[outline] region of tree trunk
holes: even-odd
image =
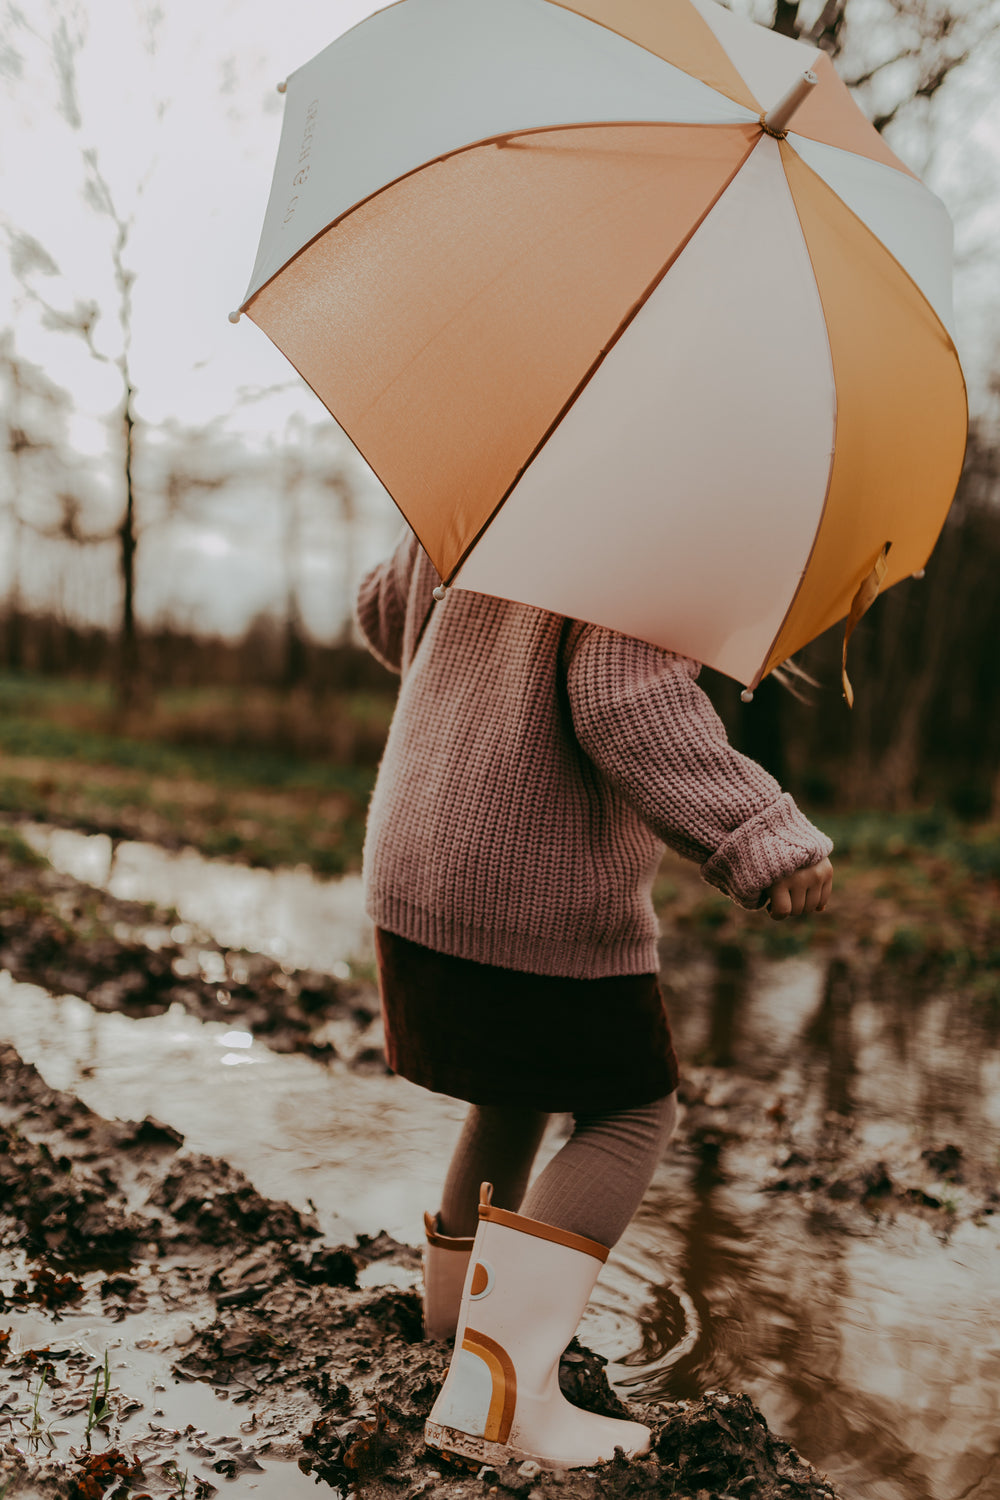
[[[133,388],[126,372],[125,379],[125,397],[123,413],[125,506],[118,532],[119,542],[119,559],[122,587],[122,608],[120,628],[116,702],[120,711],[126,712],[135,706],[138,697],[139,679],[138,645],[135,616],[135,561],[137,546],[133,463],[134,453],[134,419],[132,409]]]

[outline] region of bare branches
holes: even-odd
[[[38,275],[57,275],[58,267],[46,250],[32,236],[8,230],[12,267],[27,300],[40,309],[43,327],[81,339],[92,359],[117,369],[121,383],[116,463],[121,499],[120,518],[112,528],[89,529],[84,522],[84,502],[73,485],[49,496],[57,508],[56,521],[37,530],[51,540],[80,544],[117,542],[123,604],[120,625],[121,664],[118,683],[121,702],[126,705],[134,698],[138,668],[134,604],[136,561],[139,533],[137,514],[135,387],[131,363],[135,271],[126,263],[135,217],[123,209],[121,192],[114,187],[105,170],[96,144],[81,141],[78,148],[83,171],[82,192],[84,203],[110,226],[108,250],[115,298],[112,316],[117,335],[115,353],[99,347],[97,334],[104,310],[96,299],[76,297],[68,306],[39,291]],[[51,7],[49,35],[44,39],[19,15],[17,19],[47,50],[56,89],[56,111],[76,137],[84,135],[86,127],[79,85],[79,56],[87,35],[78,7],[61,0],[58,9]],[[155,52],[162,12],[157,5],[136,0],[144,48],[150,55]],[[138,201],[149,179],[152,163],[127,195]]]
[[[58,265],[40,242],[28,233],[5,226],[8,243],[10,265],[16,279],[23,281],[35,272],[45,276],[55,276],[60,274]]]
[[[48,540],[68,542],[78,545],[103,545],[114,541],[118,534],[118,526],[97,530],[89,529],[83,524],[87,503],[77,491],[59,490],[53,497],[57,510],[57,518],[53,523],[26,522],[37,536]]]
[[[812,28],[803,34],[802,39],[811,42],[833,56],[837,56],[842,47],[844,27],[846,22],[846,10],[847,0],[827,0]]]
[[[915,106],[935,99],[941,89],[975,57],[979,48],[991,43],[1000,49],[1000,0],[982,0],[973,6],[962,0],[878,0],[865,6],[857,0],[824,0],[817,13],[808,0],[773,0],[771,27],[784,35],[814,44],[839,59],[840,72],[850,87],[866,91],[868,110],[877,129],[883,130]]]
[[[76,63],[76,58],[85,38],[85,30],[79,22],[79,13],[74,11],[73,19],[77,21],[76,27],[71,31],[69,19],[65,13],[60,15],[52,34],[51,51],[54,74],[58,90],[57,110],[72,130],[79,131],[83,125],[78,95]]]
[[[772,24],[772,29],[777,32],[796,39],[799,35],[799,24],[798,15],[800,7],[799,0],[775,0],[775,9]]]

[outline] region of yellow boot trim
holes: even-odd
[[[482,1333],[467,1327],[462,1345],[463,1349],[479,1357],[489,1368],[492,1378],[492,1396],[484,1432],[485,1440],[506,1444],[512,1423],[516,1404],[516,1372],[510,1357],[499,1343]]]

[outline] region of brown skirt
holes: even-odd
[[[586,980],[539,975],[496,967],[445,955],[378,928],[376,945],[389,1065],[394,1072],[430,1090],[481,1105],[522,1105],[548,1112],[598,1113],[637,1107],[671,1093],[678,1083],[677,1060],[656,974],[628,975]]]

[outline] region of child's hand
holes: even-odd
[[[833,872],[830,860],[825,857],[820,863],[798,870],[774,883],[768,892],[769,914],[773,920],[782,920],[791,915],[797,916],[824,911],[832,892]]]

